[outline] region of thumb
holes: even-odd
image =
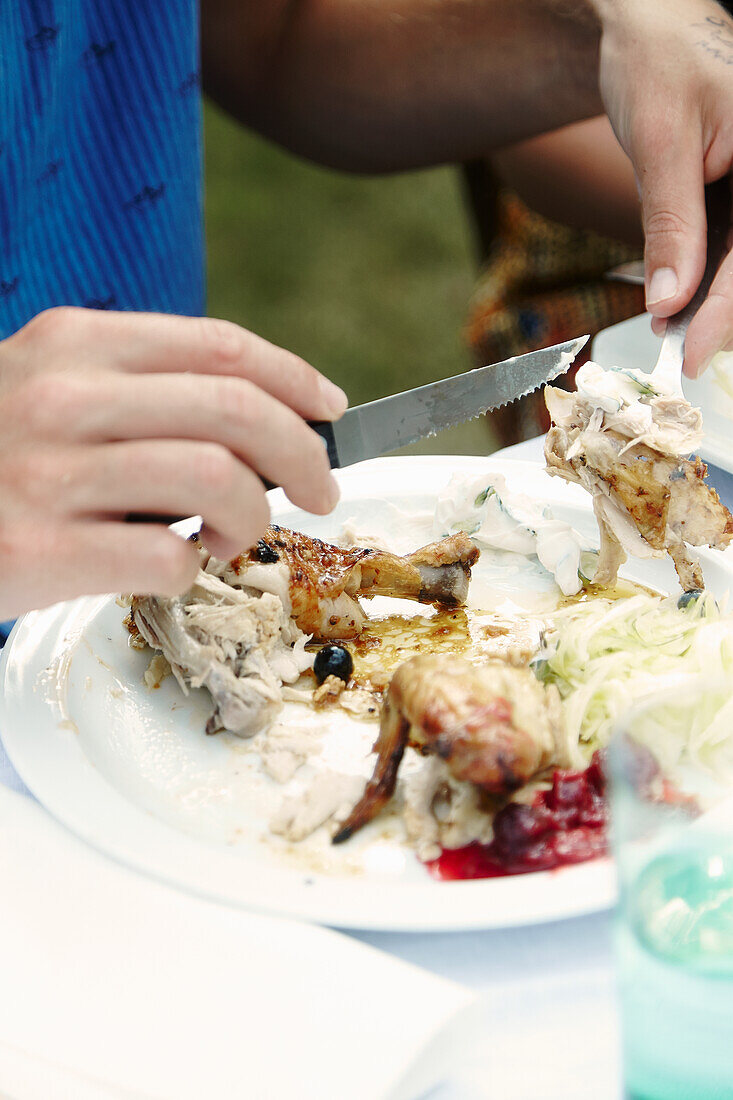
[[[669,317],[684,307],[692,297],[703,275],[706,252],[706,225],[702,150],[697,142],[683,134],[656,145],[655,154],[642,166],[637,165],[640,184],[645,241],[645,277],[647,310],[656,317]]]

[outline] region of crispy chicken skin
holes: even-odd
[[[699,561],[688,548],[707,544],[717,550],[726,548],[733,537],[733,517],[719,499],[716,491],[705,483],[707,468],[698,457],[688,458],[656,449],[627,432],[609,426],[615,419],[591,410],[579,396],[546,388],[546,402],[554,423],[546,437],[545,454],[548,472],[583,486],[591,495],[601,537],[599,563],[593,583],[600,585],[612,585],[628,553],[638,557],[671,555],[683,590],[702,589],[705,585]],[[656,436],[664,443],[663,429],[667,419],[674,425],[677,412],[670,398],[655,398],[654,405]],[[680,418],[691,410],[680,400]]]
[[[361,799],[332,840],[340,844],[379,813],[394,793],[399,765],[408,742],[426,754],[439,755],[456,779],[470,782],[492,794],[506,796],[551,765],[566,765],[570,762],[564,738],[559,699],[554,688],[545,688],[528,668],[518,668],[498,662],[476,666],[459,657],[422,654],[400,665],[390,684],[382,712],[379,737],[375,745],[378,760]]]
[[[472,567],[480,553],[465,533],[460,533],[424,547],[412,554],[402,557],[380,550],[355,547],[344,548],[273,525],[255,547],[226,564],[210,560],[207,570],[218,575],[233,587],[272,592],[279,595],[300,629],[320,639],[335,638],[346,639],[358,636],[364,627],[365,616],[357,598],[384,595],[450,606],[462,605],[466,599]]]

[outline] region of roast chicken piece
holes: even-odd
[[[435,754],[444,760],[455,779],[468,781],[493,794],[507,796],[550,766],[570,766],[571,756],[564,732],[559,695],[554,687],[544,687],[528,668],[519,668],[498,662],[477,666],[462,658],[422,654],[400,665],[390,684],[381,715],[380,732],[375,747],[377,762],[361,799],[333,838],[334,844],[343,842],[380,812],[394,792],[399,767],[408,742],[426,754]]]
[[[465,602],[471,569],[479,553],[465,534],[454,535],[403,558],[381,551],[359,548],[343,549],[273,525],[255,548],[230,562],[219,562],[201,549],[201,568],[191,590],[179,597],[134,596],[131,617],[135,631],[166,657],[183,691],[203,686],[210,692],[214,708],[206,727],[209,734],[224,728],[246,738],[269,726],[282,707],[282,683],[293,683],[314,660],[304,647],[310,636],[346,639],[360,634],[366,620],[357,596],[390,595],[449,605]]]
[[[480,553],[468,536],[461,532],[402,557],[380,550],[355,547],[344,548],[273,525],[255,547],[227,563],[210,560],[206,567],[233,587],[276,594],[301,630],[320,639],[349,639],[361,634],[366,618],[357,597],[389,596],[448,606],[465,604],[472,567]]]
[[[688,547],[705,545],[724,550],[733,538],[733,517],[704,479],[708,469],[698,457],[687,458],[673,450],[680,438],[694,438],[693,410],[684,399],[659,396],[647,398],[641,409],[652,414],[651,427],[639,422],[639,408],[628,406],[610,415],[592,406],[579,394],[571,394],[548,387],[545,398],[554,424],[546,437],[545,454],[548,472],[583,486],[591,495],[600,533],[600,555],[594,583],[611,586],[628,554],[641,558],[671,555],[683,590],[705,588],[700,562]],[[669,439],[670,451],[661,450]]]

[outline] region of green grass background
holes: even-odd
[[[302,355],[346,390],[353,405],[473,367],[461,331],[474,276],[474,261],[458,176],[450,168],[369,179],[322,170],[287,154],[238,126],[217,108],[207,104],[205,115],[206,153],[206,210],[209,265],[209,314],[229,318]],[[492,449],[490,432],[483,419],[445,433],[410,450],[444,453],[485,453]]]

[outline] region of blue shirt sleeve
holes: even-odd
[[[101,309],[150,310],[196,315],[205,311],[201,111],[197,0],[156,3],[133,0],[14,0],[0,5],[0,338],[11,334],[42,309],[63,303]]]

